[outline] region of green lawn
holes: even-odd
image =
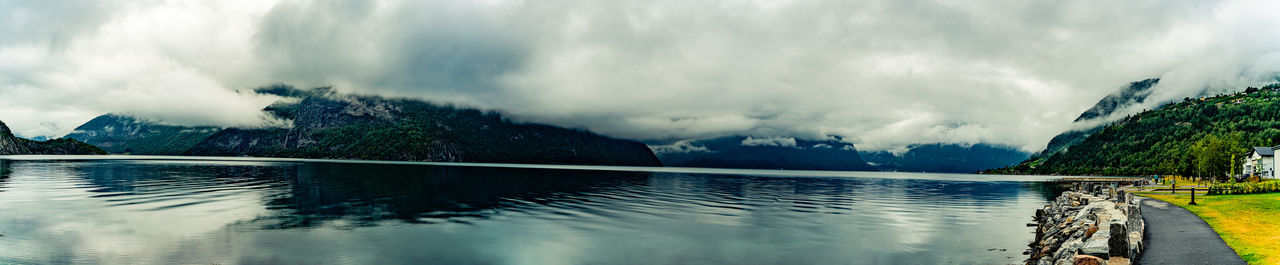
[[[1205,220],[1221,237],[1231,247],[1249,264],[1280,264],[1280,193],[1241,195],[1232,195],[1196,196],[1197,205],[1187,205],[1191,196],[1185,195],[1174,195],[1155,193],[1140,193],[1140,195],[1172,203],[1188,210]]]

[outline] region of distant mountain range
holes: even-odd
[[[536,124],[514,123],[493,112],[437,105],[421,101],[335,93],[330,88],[298,89],[283,84],[256,89],[257,93],[281,96],[286,99],[267,107],[265,111],[279,119],[289,121],[291,126],[276,128],[225,128],[176,126],[115,114],[102,115],[79,127],[66,137],[98,145],[113,153],[168,155],[287,157],[310,158],[417,161],[562,164],[648,166],[661,166],[657,157],[642,143],[611,138],[589,132]]]
[[[28,155],[32,154],[51,155],[81,155],[106,154],[106,152],[94,146],[72,139],[59,139],[40,141],[36,141],[19,138],[13,135],[10,129],[2,122],[0,122],[0,155]]]
[[[731,136],[717,138],[682,142],[666,146],[655,146],[655,152],[665,165],[679,167],[729,168],[752,169],[824,170],[861,171],[876,170],[863,160],[853,145],[834,140],[822,141],[814,141],[785,137],[765,137]]]
[[[145,155],[167,155],[182,154],[205,139],[223,129],[216,127],[191,127],[167,125],[154,121],[144,120],[129,116],[113,114],[107,114],[95,118],[78,127],[65,137],[82,141],[93,144],[111,153]]]
[[[886,151],[873,152],[859,151],[854,145],[843,142],[838,138],[822,141],[816,141],[785,137],[765,137],[731,136],[703,140],[685,141],[670,145],[653,146],[655,152],[665,165],[683,167],[818,170],[931,172],[954,173],[970,173],[985,169],[1012,165],[1027,158],[1029,154],[1012,148],[981,144],[966,146],[947,144],[929,144],[912,146],[909,151],[896,155]]]
[[[650,147],[635,141],[610,138],[589,132],[544,125],[511,122],[498,113],[440,105],[414,100],[337,93],[330,88],[298,89],[283,84],[255,89],[256,93],[280,96],[284,99],[267,107],[263,111],[290,125],[270,128],[232,128],[179,126],[120,114],[106,114],[86,122],[64,137],[95,145],[109,153],[151,155],[243,156],[411,161],[472,162],[607,165],[769,169],[866,171],[953,172],[965,173],[1017,163],[1030,155],[1012,148],[983,144],[967,146],[944,144],[913,145],[906,153],[863,152],[839,138],[817,141],[783,137],[733,136],[680,142],[675,145]],[[1103,116],[1124,104],[1117,103],[1111,108],[1096,106],[1091,115]],[[1131,95],[1144,95],[1144,91],[1133,91]]]
[[[911,146],[907,152],[896,155],[887,151],[875,152],[863,152],[862,157],[869,162],[873,163],[876,168],[883,171],[923,172],[970,173],[992,168],[1004,167],[1018,163],[1028,158],[1030,154],[1014,148],[985,144],[976,144],[968,146],[955,144],[926,144]]]

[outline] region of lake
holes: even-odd
[[[1044,182],[1048,177],[904,173],[537,166],[478,164],[348,162],[288,159],[115,157],[102,159],[50,156],[0,158],[0,264],[1019,264],[1025,257],[1021,253],[1034,236],[1030,216],[1059,192]]]

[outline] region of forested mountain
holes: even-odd
[[[878,169],[884,171],[925,172],[963,173],[970,173],[986,169],[1003,167],[1011,165],[1027,159],[1030,154],[1013,148],[984,144],[978,144],[967,146],[952,144],[927,144],[911,146],[907,152],[898,155],[888,152],[862,152],[863,159],[871,163]]]
[[[55,155],[83,155],[106,154],[106,152],[94,146],[72,139],[58,139],[42,141],[35,141],[15,137],[5,123],[0,122],[0,155],[23,155],[32,154]]]
[[[1190,176],[1223,177],[1239,166],[1240,160],[1250,146],[1272,146],[1280,144],[1280,84],[1271,84],[1260,89],[1251,87],[1240,93],[1203,98],[1187,98],[1180,102],[1170,103],[1156,109],[1135,114],[1110,124],[1065,151],[1053,155],[1036,164],[1024,163],[1012,167],[988,171],[994,173],[1065,174],[1078,175],[1125,175],[1174,174]]]
[[[821,141],[813,141],[793,138],[775,137],[765,137],[732,136],[683,142],[670,146],[656,146],[655,151],[664,164],[670,166],[687,167],[758,169],[822,170],[861,171],[876,169],[863,161],[859,153],[852,145],[835,140]]]
[[[494,112],[437,105],[423,101],[336,93],[331,88],[299,89],[283,85],[277,85],[254,90],[259,93],[276,95],[286,98],[264,109],[271,115],[290,122],[291,126],[275,128],[229,128],[221,129],[168,126],[117,115],[106,115],[83,125],[73,137],[81,137],[90,142],[102,143],[114,152],[181,155],[242,156],[379,160],[611,165],[657,166],[661,164],[648,147],[639,142],[609,138],[589,132],[536,124],[514,123]]]
[[[1050,157],[1084,141],[1087,137],[1101,130],[1109,124],[1104,121],[1119,110],[1146,102],[1147,97],[1154,91],[1150,90],[1159,82],[1159,78],[1152,78],[1127,84],[1115,92],[1106,96],[1089,109],[1085,111],[1074,120],[1073,124],[1076,128],[1062,133],[1052,138],[1045,149],[1031,155],[1023,161],[1010,167],[1032,168],[1044,162]]]

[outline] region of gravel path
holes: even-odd
[[[1143,198],[1141,207],[1144,220],[1147,224],[1144,236],[1146,245],[1137,264],[1246,264],[1218,235],[1209,225],[1192,213],[1180,207],[1161,201],[1147,198]]]

